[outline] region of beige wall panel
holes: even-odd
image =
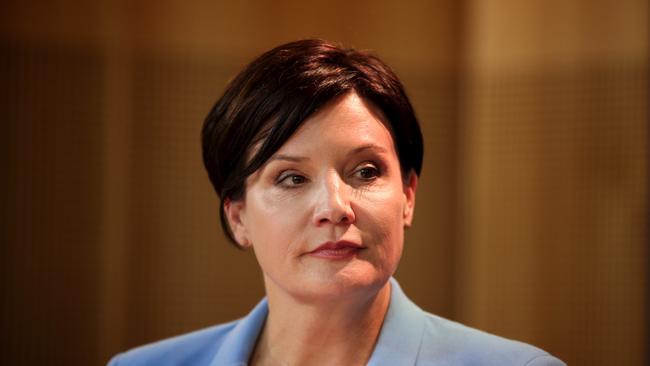
[[[648,2],[643,0],[601,1],[577,0],[525,1],[496,0],[492,1],[468,1],[464,17],[466,26],[467,66],[480,72],[507,72],[514,69],[523,70],[539,67],[576,67],[586,62],[590,64],[595,63],[624,62],[647,59],[649,38],[648,25],[650,10]]]
[[[570,364],[617,364],[640,365],[647,361],[647,327],[648,113],[647,2],[553,2],[475,1],[468,8],[464,93],[459,168],[461,172],[459,234],[462,254],[458,256],[458,298],[460,319],[486,330],[536,343],[561,357]]]

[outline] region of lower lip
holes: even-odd
[[[319,258],[335,260],[346,259],[354,256],[363,248],[349,247],[342,247],[344,248],[332,249],[325,249],[319,250],[309,253],[309,255]]]

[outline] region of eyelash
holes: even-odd
[[[367,162],[361,167],[357,169],[353,172],[352,176],[361,180],[365,184],[371,183],[382,175],[382,171],[378,164],[371,162]],[[290,171],[282,171],[276,181],[276,185],[291,189],[298,188],[309,180],[304,176]],[[368,173],[373,175],[369,177],[363,175]],[[290,180],[290,182],[286,181]]]

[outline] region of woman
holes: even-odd
[[[532,346],[490,335],[426,313],[408,300],[393,277],[402,252],[404,228],[411,225],[423,151],[421,132],[410,103],[394,73],[376,57],[363,52],[343,49],[319,40],[304,40],[280,46],[257,58],[232,81],[205,121],[202,137],[204,163],[221,202],[221,223],[229,239],[237,246],[253,249],[262,270],[267,297],[242,319],[135,349],[115,357],[110,365],[474,365],[562,365],[559,360]]]

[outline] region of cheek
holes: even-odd
[[[252,192],[247,201],[247,229],[256,252],[261,256],[268,257],[274,255],[280,259],[289,256],[299,249],[299,245],[303,238],[304,234],[299,228],[305,228],[306,212],[302,197],[294,195],[278,195],[271,192]]]
[[[401,193],[393,190],[367,195],[359,208],[363,215],[359,221],[360,229],[370,236],[370,240],[381,249],[379,253],[387,259],[401,256],[403,241],[403,228],[404,224],[403,217],[403,204],[401,200]]]

